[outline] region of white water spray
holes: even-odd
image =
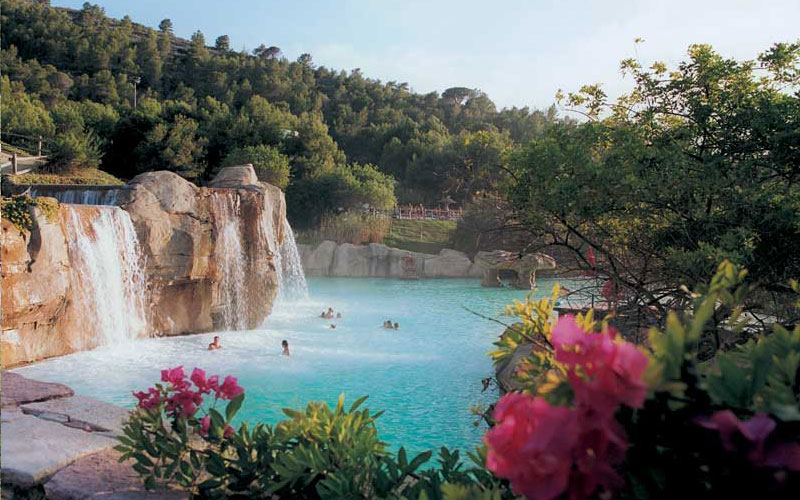
[[[222,326],[229,330],[244,330],[247,325],[247,316],[245,286],[245,279],[246,265],[240,227],[240,200],[239,195],[231,192],[219,192],[212,195],[212,201],[214,208],[215,222],[218,235],[215,254],[220,273],[220,298],[222,309]]]
[[[79,322],[86,330],[84,339],[94,344],[105,345],[117,344],[146,334],[148,330],[146,310],[146,280],[143,271],[144,263],[135,231],[128,213],[116,207],[97,207],[85,212],[65,205],[66,213],[65,224],[67,231],[74,298]],[[89,220],[85,220],[87,213],[92,215]]]
[[[278,263],[279,283],[279,298],[291,300],[305,299],[309,297],[308,287],[304,272],[302,265],[302,261],[298,250],[293,232],[288,220],[284,217],[283,222],[284,241],[280,246]]]
[[[97,189],[76,189],[49,191],[48,190],[40,191],[36,189],[30,189],[30,195],[34,197],[39,196],[46,196],[56,198],[60,203],[71,204],[94,205],[117,205],[118,189],[107,189],[103,190]]]

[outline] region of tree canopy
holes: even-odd
[[[302,54],[295,62],[283,57],[279,48],[264,43],[250,53],[231,50],[229,37],[221,33],[209,47],[206,36],[197,30],[188,41],[174,36],[172,22],[164,18],[156,29],[136,24],[129,18],[109,19],[101,7],[87,3],[79,11],[23,0],[2,0],[3,36],[0,47],[0,70],[4,76],[3,131],[54,138],[58,134],[95,133],[103,153],[100,167],[124,179],[146,170],[169,169],[200,183],[212,177],[229,154],[242,148],[268,146],[289,159],[289,192],[293,183],[315,186],[315,193],[333,197],[311,211],[334,205],[355,206],[363,201],[360,194],[347,201],[331,193],[319,193],[319,183],[350,170],[344,177],[358,179],[366,164],[383,174],[379,180],[386,183],[376,207],[397,196],[401,202],[435,204],[445,193],[459,202],[466,201],[477,191],[496,188],[499,174],[495,171],[498,155],[505,154],[511,144],[523,143],[539,136],[547,124],[557,120],[554,110],[541,111],[525,108],[497,109],[488,96],[476,89],[456,87],[437,93],[422,94],[411,91],[408,84],[367,78],[359,70],[335,71],[315,64],[311,54]],[[68,103],[81,114],[97,111],[73,106],[84,103],[105,107],[104,120],[61,120],[57,131],[54,122]],[[292,200],[299,197],[290,197],[289,214],[301,225],[308,213],[301,214]],[[138,96],[134,110],[134,89]]]

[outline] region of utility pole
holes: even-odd
[[[138,108],[137,107],[137,85],[141,82],[141,78],[139,76],[135,76],[133,80],[134,86],[134,109]]]

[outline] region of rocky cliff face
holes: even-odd
[[[278,279],[271,256],[283,240],[284,198],[279,188],[258,182],[251,167],[233,167],[222,171],[209,187],[198,187],[170,172],[150,172],[134,178],[118,200],[120,208],[60,205],[60,221],[50,222],[34,209],[34,228],[29,232],[20,230],[7,221],[2,222],[2,363],[5,367],[98,346],[86,319],[72,313],[81,301],[92,300],[81,294],[73,272],[76,250],[70,240],[64,213],[69,209],[88,221],[100,210],[125,210],[133,224],[143,262],[136,264],[143,270],[146,281],[146,328],[143,334],[170,335],[224,329],[252,328],[262,323],[269,313],[278,289]]]
[[[484,269],[478,264],[473,263],[466,254],[454,250],[444,249],[437,255],[426,254],[402,250],[375,243],[363,246],[346,243],[339,245],[332,241],[325,241],[318,246],[298,245],[306,274],[312,276],[341,277],[426,278],[454,278],[481,277]]]

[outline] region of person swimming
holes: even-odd
[[[282,350],[282,355],[286,356],[290,356],[289,345],[287,340],[283,340],[281,344],[283,351]]]
[[[219,336],[215,336],[213,340],[213,342],[208,345],[208,350],[210,351],[220,349],[222,348],[219,341]]]
[[[342,314],[341,313],[337,313],[336,317],[337,319],[341,319],[342,318]]]
[[[334,324],[332,324],[328,326],[330,327],[328,328],[332,329],[336,329],[336,325]]]
[[[388,319],[384,322],[383,326],[384,328],[389,329],[393,329],[393,324],[391,320],[389,319]]]
[[[395,322],[393,326],[393,329],[398,330],[399,328],[399,323]]]

